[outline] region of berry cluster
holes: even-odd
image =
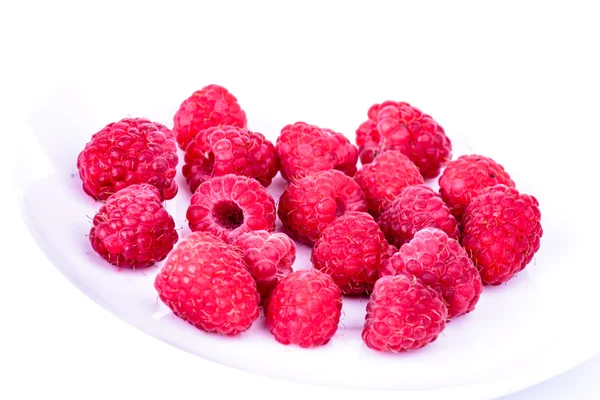
[[[93,249],[109,263],[126,268],[144,268],[165,260],[153,283],[160,298],[174,314],[203,331],[235,336],[249,329],[263,310],[269,331],[279,343],[310,347],[326,345],[336,333],[341,318],[343,296],[369,296],[362,338],[367,347],[378,351],[403,352],[421,348],[436,340],[450,321],[474,310],[485,286],[506,283],[529,264],[540,247],[542,233],[540,207],[535,197],[519,192],[506,170],[492,159],[478,154],[463,155],[452,161],[452,145],[443,128],[432,117],[405,102],[387,101],[370,107],[367,120],[356,130],[356,146],[340,133],[300,121],[283,127],[275,144],[247,127],[247,119],[235,96],[219,85],[209,85],[184,100],[173,119],[173,131],[159,123],[140,118],[128,118],[110,124],[94,135],[76,160],[84,191],[94,199],[105,202],[93,220],[89,238]],[[179,241],[175,223],[163,204],[176,196],[177,144],[185,154],[182,173],[193,195],[185,215],[191,232]],[[297,245],[292,238],[312,247],[311,268],[294,269]],[[277,203],[266,190],[279,172],[287,184]],[[438,194],[425,181],[436,178],[441,171]],[[275,231],[278,216],[284,231]]]

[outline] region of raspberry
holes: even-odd
[[[289,181],[301,178],[311,173],[334,169],[339,170],[350,176],[355,175],[358,156],[357,148],[344,136],[329,129],[323,129],[300,121],[283,128],[276,144],[276,151],[281,163],[281,171],[283,178]]]
[[[440,194],[442,198],[448,205],[453,215],[460,221],[465,209],[473,197],[477,196],[484,188],[493,186],[497,184],[503,184],[510,187],[515,187],[514,183],[501,165],[489,158],[479,155],[463,155],[448,164],[439,180],[440,190]]]
[[[186,149],[188,145],[200,131],[214,126],[229,125],[245,128],[247,123],[246,115],[238,103],[236,97],[229,93],[227,89],[218,85],[213,84],[207,86],[200,90],[196,91],[188,98],[184,100],[174,117],[174,126],[173,131],[182,150]]]
[[[90,196],[98,200],[105,201],[113,194],[130,185],[146,183],[153,185],[159,190],[161,199],[173,199],[177,193],[178,188],[174,179],[176,175],[176,167],[178,163],[177,148],[173,134],[166,126],[140,118],[127,118],[110,124],[92,136],[91,140],[79,155],[77,163],[80,176],[83,182],[83,189]]]
[[[230,241],[240,234],[254,230],[265,230],[270,231],[274,230],[276,217],[274,200],[256,180],[243,176],[230,174],[219,177],[215,177],[202,183],[192,197],[190,206],[187,211],[187,220],[192,231],[207,231],[226,241]]]
[[[338,170],[329,170],[306,176],[296,181],[290,182],[281,196],[279,202],[278,214],[285,228],[300,241],[311,244],[315,242],[323,230],[344,213],[354,211],[367,211],[366,201],[360,188],[354,180]]]
[[[263,301],[269,296],[272,290],[280,280],[292,271],[292,266],[295,260],[296,254],[296,246],[293,240],[283,233],[271,233],[263,230],[248,232],[237,237],[232,243],[242,251],[246,265],[257,283],[257,288],[262,297]]]
[[[330,276],[317,270],[312,269],[296,271],[283,278],[273,291],[267,305],[267,325],[277,341],[283,344],[296,344],[304,348],[320,346],[328,343],[337,330],[340,318],[342,305],[341,292]]]
[[[202,131],[193,139],[186,149],[183,173],[193,193],[202,182],[214,176],[220,176],[232,173],[238,175],[242,175],[257,179],[265,187],[269,186],[279,167],[273,144],[265,138],[262,134],[233,126],[223,126],[221,127],[212,127]]]
[[[154,186],[146,184],[132,185],[111,196],[94,217],[89,239],[94,250],[110,263],[120,267],[140,268],[149,266],[164,259],[171,250],[178,239],[174,221],[161,204],[160,193]]]
[[[415,278],[401,274],[394,276],[386,276],[379,279],[376,283],[367,307],[367,312],[362,337],[367,346],[376,350],[394,352],[402,352],[419,349],[436,340],[439,334],[445,329],[448,310],[438,293],[424,285]]]
[[[499,285],[509,280],[525,268],[539,248],[543,230],[541,224],[541,215],[536,197],[520,193],[515,189],[500,184],[492,187],[483,189],[480,194],[471,201],[467,207],[463,219],[463,231],[462,244],[465,249],[480,272],[483,283],[489,285]]]
[[[451,215],[450,211],[439,195],[426,185],[416,185],[404,188],[378,220],[381,229],[389,242],[399,248],[405,243],[411,240],[416,232],[427,227],[432,227],[441,229],[451,238],[458,240],[460,235],[456,219]]]
[[[426,228],[416,233],[412,240],[401,247],[399,251],[387,261],[381,270],[381,276],[403,274],[416,277],[424,284],[441,294],[448,307],[448,320],[473,311],[479,299],[483,287],[479,273],[458,241],[448,237],[445,232],[435,228]]]
[[[387,258],[390,247],[379,227],[371,215],[361,212],[348,212],[337,219],[323,231],[320,237],[316,242],[311,255],[311,260],[315,268],[330,275],[341,290],[343,294],[353,295],[357,294],[370,293],[379,275],[379,269]]]
[[[372,106],[369,111],[369,120],[361,125],[357,131],[357,141],[361,160],[363,164],[370,163],[377,154],[389,150],[399,150],[415,163],[424,178],[433,178],[438,175],[442,167],[451,159],[452,147],[450,139],[446,136],[443,129],[433,118],[407,103],[387,101],[379,105]],[[373,133],[375,124],[377,128],[377,133]]]
[[[202,330],[232,336],[247,330],[259,316],[259,295],[256,289],[256,284],[244,263],[241,254],[233,247],[210,233],[196,232],[184,238],[169,255],[161,271],[156,277],[154,285],[162,301],[179,317]]]
[[[404,187],[425,183],[417,167],[404,155],[400,152],[391,150],[383,153],[376,156],[373,162],[362,167],[355,176],[355,180],[364,192],[369,210],[371,214],[377,217],[390,205]]]

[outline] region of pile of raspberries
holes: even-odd
[[[154,282],[158,295],[174,314],[201,330],[234,336],[249,329],[263,311],[269,330],[279,343],[311,347],[327,344],[338,329],[344,295],[369,298],[362,339],[370,349],[400,353],[421,348],[435,340],[449,321],[475,310],[484,285],[499,285],[508,281],[528,265],[539,248],[542,235],[541,218],[537,198],[519,192],[504,167],[485,155],[463,155],[452,161],[452,143],[435,119],[405,102],[385,101],[368,109],[368,119],[356,130],[356,145],[336,131],[299,121],[283,127],[275,144],[248,128],[246,115],[235,97],[222,86],[210,85],[194,93],[182,103],[174,118],[173,129],[143,118],[128,118],[110,124],[95,134],[77,159],[85,193],[104,203],[94,219],[89,238],[95,252],[118,267],[144,268],[166,259]],[[174,221],[163,204],[177,195],[178,146],[185,154],[182,173],[193,195],[186,215],[191,233],[180,240]],[[312,246],[311,266],[302,265],[294,271],[297,241]],[[279,171],[288,184],[277,202],[266,190]],[[439,194],[425,183],[439,176]],[[277,216],[283,224],[283,232],[275,231]]]

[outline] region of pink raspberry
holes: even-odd
[[[247,330],[259,316],[259,295],[254,281],[237,249],[208,232],[195,232],[183,239],[169,255],[160,273],[156,276],[154,285],[162,302],[166,304],[176,315],[199,329],[224,335],[233,336]]]
[[[393,352],[402,352],[419,349],[436,340],[440,333],[445,329],[448,310],[438,293],[432,289],[427,287],[415,278],[401,274],[394,276],[386,276],[379,279],[376,283],[367,307],[367,312],[362,337],[367,346],[375,350]]]
[[[179,190],[175,181],[176,167],[178,163],[177,148],[173,134],[166,126],[141,118],[127,118],[110,124],[95,134],[78,157],[77,163],[84,190],[88,195],[98,200],[105,201],[113,194],[131,185],[138,184],[151,184],[159,190],[161,199],[173,199]]]
[[[256,230],[265,230],[270,231],[274,230],[276,217],[274,200],[256,180],[243,176],[229,174],[219,177],[215,177],[202,183],[198,188],[191,200],[191,204],[187,212],[187,220],[192,231],[207,231],[226,241],[230,241],[240,234]]]
[[[399,248],[405,243],[411,240],[417,231],[427,227],[433,227],[441,229],[451,238],[458,240],[460,235],[456,219],[451,215],[450,211],[439,195],[426,185],[416,185],[404,188],[378,220],[381,229],[389,242]]]
[[[263,300],[267,299],[273,289],[282,278],[292,272],[292,266],[295,260],[296,254],[296,246],[293,240],[283,233],[272,233],[263,230],[248,232],[237,237],[232,244],[241,250],[244,256],[244,260],[249,270],[256,281],[258,290]]]
[[[298,179],[312,173],[333,169],[339,170],[350,176],[355,175],[358,156],[357,148],[344,136],[329,129],[323,129],[300,121],[283,128],[276,144],[276,151],[281,163],[281,171],[283,178],[289,181]]]
[[[199,132],[187,147],[185,155],[185,164],[183,168],[183,173],[193,194],[201,183],[215,176],[230,174],[242,175],[257,179],[265,187],[269,186],[273,178],[277,173],[279,165],[273,144],[261,134],[247,129],[233,126],[221,126],[219,127],[212,127]]]
[[[355,211],[367,211],[366,201],[360,188],[354,180],[338,170],[329,170],[310,175],[289,183],[279,200],[278,214],[285,228],[300,241],[311,244],[317,240],[323,230],[337,218],[348,212]]]
[[[355,295],[371,292],[376,281],[379,277],[379,271],[384,262],[389,256],[389,245],[379,227],[371,215],[363,212],[348,212],[337,219],[324,230],[314,246],[311,257],[314,268],[331,275],[334,281],[340,288],[343,294]]]
[[[428,115],[423,113],[418,109],[405,102],[386,101],[380,105],[373,105],[369,111],[369,120],[361,125],[357,131],[357,140],[361,161],[365,164],[371,162],[377,154],[389,150],[399,150],[415,163],[424,178],[433,178],[437,176],[444,165],[451,159],[452,151],[451,142],[440,125]],[[377,125],[377,134],[373,133],[373,125]]]
[[[176,136],[178,143],[182,150],[185,150],[190,142],[194,139],[197,134],[205,129],[216,126],[229,125],[245,128],[247,123],[246,115],[238,103],[236,98],[223,87],[213,84],[207,86],[200,90],[196,91],[188,98],[184,100],[174,117],[174,126],[173,130]]]
[[[493,186],[497,184],[503,184],[510,187],[516,186],[509,175],[500,164],[489,158],[479,155],[463,155],[448,164],[439,180],[440,190],[440,195],[449,207],[454,216],[460,221],[465,209],[473,197],[476,197],[484,188]]]
[[[320,346],[328,343],[337,330],[341,314],[342,303],[341,292],[330,276],[317,270],[312,269],[292,272],[280,281],[273,291],[268,301],[266,315],[268,328],[277,341],[283,344],[295,344],[305,348]]]
[[[398,151],[390,150],[376,156],[372,162],[362,167],[356,174],[355,179],[365,194],[369,211],[373,216],[377,217],[388,208],[404,187],[425,183],[417,167],[404,155]]]
[[[434,228],[424,228],[415,234],[412,240],[401,247],[399,251],[386,262],[381,270],[381,276],[403,274],[416,277],[424,284],[440,293],[448,307],[448,320],[472,311],[478,301],[483,288],[479,273],[458,241],[450,238],[441,230]]]
[[[94,250],[110,263],[120,267],[140,268],[149,266],[164,259],[171,250],[178,239],[174,221],[162,205],[159,191],[154,186],[146,184],[132,185],[110,196],[94,218],[92,227],[89,235],[89,239]]]
[[[520,193],[515,189],[500,184],[482,190],[480,194],[471,201],[467,207],[463,219],[463,231],[462,244],[465,249],[480,272],[483,283],[487,285],[499,285],[509,280],[528,265],[540,247],[540,240],[543,234],[539,204],[535,197]]]

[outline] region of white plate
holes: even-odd
[[[531,158],[524,157],[533,141],[522,137],[521,148],[515,148],[508,139],[516,140],[518,133],[507,132],[507,146],[488,145],[485,137],[478,133],[459,135],[460,118],[448,118],[447,131],[453,140],[455,156],[475,151],[492,156],[506,166],[522,191],[536,195],[541,204],[544,232],[541,248],[530,267],[506,285],[486,288],[475,312],[451,322],[438,340],[423,350],[395,355],[377,353],[365,347],[360,338],[366,301],[345,299],[340,329],[328,345],[309,350],[279,344],[271,337],[262,318],[247,332],[234,339],[202,332],[176,318],[157,298],[153,283],[158,267],[134,271],[110,266],[93,252],[87,239],[92,217],[100,206],[82,192],[76,168],[77,154],[92,134],[109,122],[128,115],[148,117],[168,124],[180,101],[194,89],[183,85],[165,85],[144,91],[144,85],[125,87],[115,96],[116,87],[71,82],[46,96],[32,113],[29,151],[22,156],[17,179],[24,219],[41,247],[60,271],[87,295],[130,324],[174,346],[214,361],[262,374],[308,383],[369,389],[391,389],[421,398],[460,395],[464,398],[492,398],[532,385],[575,366],[598,352],[597,330],[592,320],[597,317],[596,285],[599,275],[597,261],[592,269],[592,249],[590,236],[576,225],[588,199],[578,200],[578,207],[570,206],[569,181],[557,186],[556,179],[567,176],[551,154],[560,144],[549,143],[545,153]],[[293,121],[290,110],[274,101],[261,112],[259,103],[248,106],[250,125],[273,140],[284,123]],[[179,175],[180,195],[166,204],[180,228],[181,237],[189,232],[184,218],[190,194]],[[314,122],[347,132],[364,118],[365,110],[349,121],[341,111],[331,112],[329,121]],[[309,268],[309,249],[301,246],[295,268]],[[239,98],[251,96],[251,89],[239,84],[234,92]],[[282,191],[283,183],[279,177],[269,190],[276,197]]]

